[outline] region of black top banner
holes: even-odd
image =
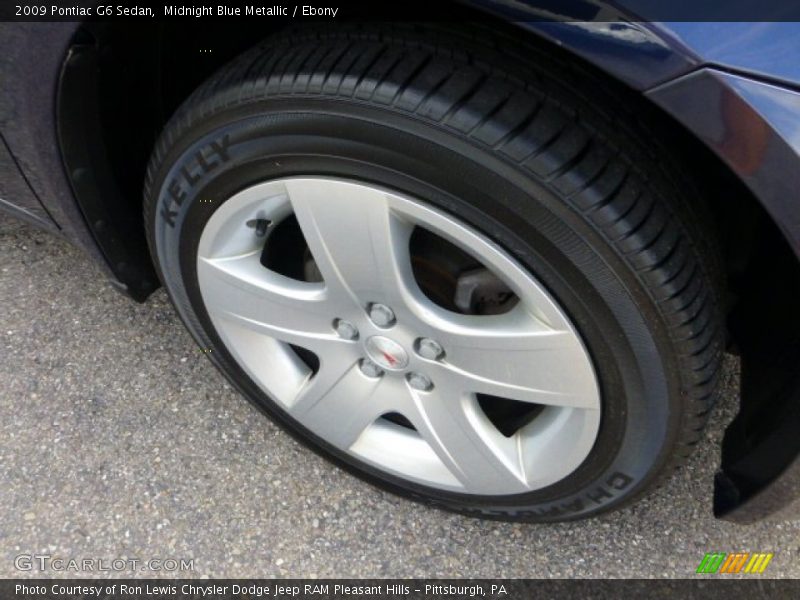
[[[605,22],[628,21],[800,21],[800,3],[793,0],[712,0],[699,2],[695,0],[407,0],[400,2],[381,0],[308,0],[304,3],[292,2],[267,2],[233,0],[189,1],[127,0],[106,1],[90,0],[1,0],[0,5],[0,21],[135,21],[195,19],[258,19],[276,21],[340,21],[415,21],[419,22],[479,20],[487,11],[509,20],[526,21],[588,21]]]
[[[599,600],[624,597],[656,599],[667,598],[725,600],[746,596],[750,600],[765,599],[796,598],[800,592],[800,581],[784,581],[740,578],[732,579],[713,577],[688,580],[517,580],[487,579],[455,580],[433,579],[313,580],[309,579],[271,580],[252,579],[234,580],[172,580],[168,579],[136,580],[74,579],[50,580],[45,579],[0,580],[0,598],[24,600],[247,600],[255,599],[306,600],[396,599],[429,600],[436,598],[484,598],[488,600],[541,600],[575,598]]]

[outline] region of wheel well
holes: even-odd
[[[57,100],[58,132],[64,163],[79,206],[93,235],[116,277],[136,300],[143,300],[159,286],[147,247],[142,216],[142,189],[150,153],[161,131],[173,112],[203,80],[225,63],[272,32],[260,22],[222,22],[198,19],[190,22],[161,22],[153,24],[86,23],[76,31],[62,70]]]
[[[197,86],[220,67],[278,29],[261,21],[197,20],[149,24],[85,23],[77,32],[63,70],[58,100],[59,132],[64,161],[82,212],[115,273],[136,299],[144,300],[158,285],[145,240],[141,208],[141,196],[146,167],[155,141],[171,115]],[[800,283],[797,260],[775,224],[745,185],[701,142],[650,101],[564,49],[498,20],[494,25],[505,34],[524,37],[526,43],[546,45],[548,53],[560,55],[605,79],[649,120],[676,157],[692,157],[680,165],[701,190],[717,223],[724,253],[733,349],[746,342],[740,333],[750,320],[759,318],[753,302],[747,300],[754,285],[772,285],[778,294],[788,282]],[[769,256],[770,278],[764,282],[763,262]],[[470,11],[455,4],[453,10]]]

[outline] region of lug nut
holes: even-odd
[[[383,304],[375,303],[370,305],[369,310],[369,316],[375,325],[382,327],[389,327],[395,323],[395,315],[391,308]]]
[[[365,358],[360,361],[359,367],[363,374],[367,376],[372,378],[376,378],[381,377],[384,373],[382,368],[369,359]]]
[[[338,335],[345,340],[354,340],[358,338],[359,333],[355,325],[343,319],[336,319],[334,322],[334,327]]]
[[[439,360],[444,354],[444,349],[438,342],[430,338],[420,338],[417,342],[417,353],[423,358],[430,360]]]
[[[433,383],[429,377],[420,373],[412,372],[407,374],[406,379],[411,387],[420,391],[430,391],[433,387]]]

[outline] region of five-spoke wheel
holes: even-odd
[[[565,477],[583,461],[594,443],[600,420],[600,399],[591,363],[574,328],[545,290],[506,253],[453,216],[431,209],[417,200],[373,185],[321,177],[279,179],[250,187],[233,196],[211,217],[202,234],[198,256],[199,283],[205,306],[227,346],[255,380],[296,420],[332,445],[395,474],[428,485],[475,494],[514,494],[542,488]],[[511,290],[517,301],[504,313],[487,315],[458,313],[439,306],[426,295],[413,274],[411,236],[419,226],[467,252]],[[295,218],[322,281],[302,281],[264,266],[279,263],[271,258],[270,234],[290,218]],[[492,400],[528,404],[531,416],[512,431],[501,431],[490,417]],[[259,219],[272,223],[264,236],[247,225]]]

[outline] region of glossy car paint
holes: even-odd
[[[663,15],[662,4],[649,0],[633,0],[603,3],[593,0],[529,0],[525,2],[474,0],[470,3],[568,49],[641,93],[669,113],[718,155],[751,190],[787,238],[796,255],[800,257],[800,214],[796,192],[800,187],[800,94],[800,61],[800,23],[776,22],[734,23],[655,22],[697,2],[671,2],[672,13]],[[61,235],[87,250],[119,284],[120,269],[97,242],[97,232],[87,225],[81,199],[74,196],[74,173],[67,173],[58,137],[56,106],[62,69],[70,55],[70,42],[80,23],[0,23],[0,81],[7,82],[0,95],[0,207]],[[768,486],[766,482],[739,494],[724,510],[727,518],[745,521],[786,505],[796,494],[800,471],[796,458],[799,446],[777,473],[777,482]],[[738,1],[722,6],[721,20],[746,14]]]
[[[745,76],[750,75],[762,80],[770,80],[780,85],[796,87],[800,79],[800,63],[797,59],[800,52],[800,39],[797,22],[757,22],[753,23],[733,22],[668,22],[655,25],[672,39],[674,44],[680,44],[705,63],[714,65],[723,70],[732,70]]]
[[[40,227],[53,228],[53,222],[29,185],[13,157],[5,140],[0,135],[0,207]],[[16,204],[13,204],[7,199],[14,199]]]
[[[800,187],[800,171],[796,168],[800,157],[800,92],[720,71],[714,68],[705,68],[649,91],[646,95],[682,123],[724,160],[761,201],[789,242],[796,254],[800,255],[800,200],[796,194]]]
[[[16,211],[17,215],[51,231],[59,233],[91,254],[113,279],[113,274],[94,241],[72,192],[64,167],[57,134],[55,104],[61,70],[78,23],[16,23],[2,22],[0,26],[0,82],[14,82],[13,85],[3,85],[0,94],[0,133],[14,158],[0,158],[0,198],[35,216],[34,220]],[[16,170],[27,184],[27,193],[7,175],[8,170]]]

